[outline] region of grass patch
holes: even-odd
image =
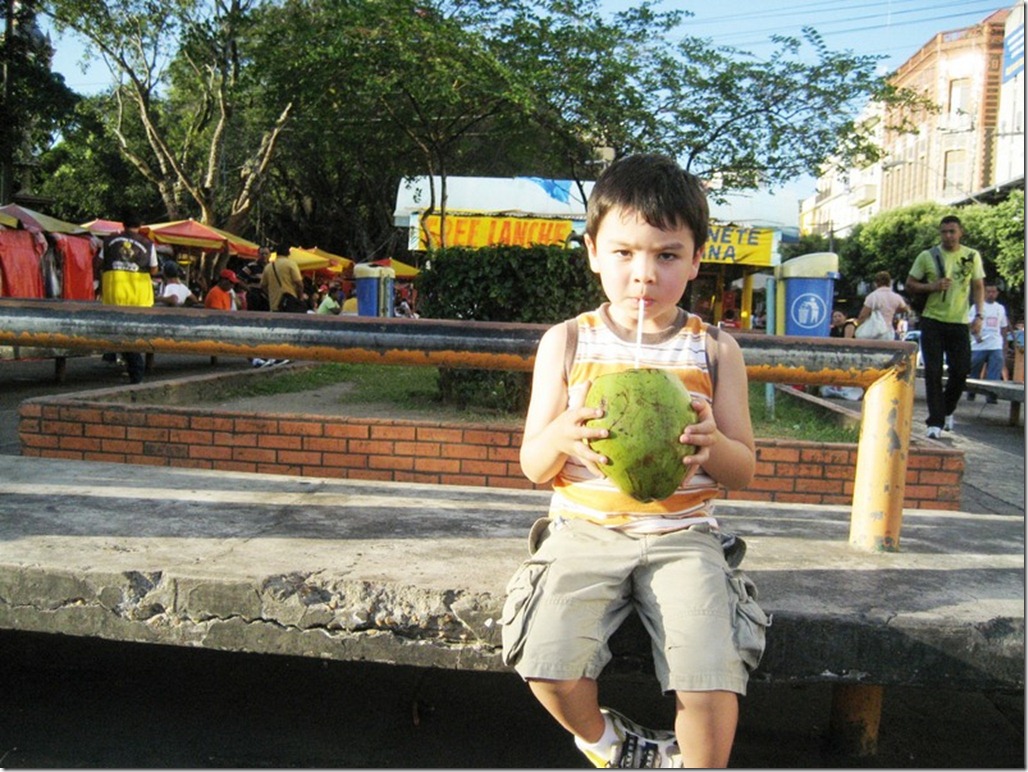
[[[307,391],[347,381],[353,385],[343,398],[346,403],[387,403],[402,409],[439,411],[444,417],[457,414],[464,418],[519,423],[523,420],[523,415],[470,406],[459,409],[443,406],[438,395],[438,369],[434,367],[331,363],[271,374],[231,392],[228,397],[262,396]],[[860,435],[856,427],[842,425],[824,410],[776,392],[774,420],[766,416],[765,383],[750,383],[749,388],[750,411],[756,437],[824,442],[855,443]]]
[[[749,404],[755,437],[778,439],[790,439],[830,443],[856,443],[859,438],[859,427],[840,423],[834,415],[819,407],[794,398],[779,391],[774,391],[774,419],[768,417],[764,383],[749,383]]]

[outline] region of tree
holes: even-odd
[[[853,118],[858,107],[870,99],[887,104],[921,103],[913,93],[896,91],[875,70],[879,57],[829,51],[815,30],[805,29],[801,38],[773,37],[779,48],[765,61],[735,49],[715,47],[709,40],[688,36],[672,39],[684,14],[658,11],[659,3],[644,3],[605,22],[595,0],[571,4],[560,0],[540,0],[538,12],[521,11],[501,31],[504,52],[518,65],[509,67],[522,75],[523,107],[554,133],[569,168],[576,172],[595,161],[597,147],[611,148],[616,156],[642,151],[664,152],[678,159],[690,172],[720,184],[712,193],[716,198],[734,190],[776,186],[805,173],[817,173],[829,159],[844,166],[875,161],[882,153],[874,141],[873,126]]]
[[[238,143],[237,107],[241,94],[239,79],[247,57],[260,43],[252,38],[255,21],[251,0],[179,0],[157,4],[142,0],[49,0],[46,7],[58,30],[71,29],[92,43],[91,55],[101,58],[117,81],[110,110],[110,129],[127,161],[158,190],[170,218],[177,218],[196,210],[204,223],[222,222],[230,231],[241,229],[274,151],[276,141],[290,114],[290,103],[279,104],[276,116],[256,137],[244,133],[248,143]],[[137,119],[143,136],[132,132],[133,118]],[[227,157],[233,141],[240,157]],[[232,162],[237,173],[226,173],[226,163]]]
[[[117,148],[117,144],[107,132],[100,112],[106,100],[102,97],[86,97],[79,102],[72,120],[63,132],[61,141],[41,154],[39,161],[40,173],[38,193],[54,202],[49,212],[65,220],[79,223],[98,217],[116,217],[125,209],[135,210],[146,222],[163,219],[163,206],[157,191],[128,164]]]
[[[4,68],[3,89],[0,93],[0,204],[9,202],[19,186],[29,187],[32,175],[27,172],[40,152],[51,144],[54,134],[62,127],[75,106],[76,96],[64,83],[63,77],[50,71],[53,50],[49,41],[38,29],[34,2],[6,3],[7,17],[0,53]],[[22,173],[16,176],[15,167],[20,167]]]

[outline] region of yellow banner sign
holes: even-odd
[[[446,247],[520,246],[525,247],[535,245],[563,245],[572,230],[572,221],[568,219],[555,219],[467,214],[447,214],[446,219]],[[431,247],[441,247],[439,215],[431,215],[421,220],[412,219],[410,245],[412,249],[425,250],[429,248],[422,224],[426,224],[431,237]]]
[[[768,267],[777,264],[774,253],[774,231],[766,228],[740,228],[711,224],[702,262],[706,263],[763,266]]]

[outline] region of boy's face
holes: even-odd
[[[599,274],[603,289],[610,303],[611,316],[621,326],[634,329],[637,324],[640,297],[644,300],[645,310],[644,331],[657,331],[669,325],[677,314],[677,305],[687,285],[698,273],[702,251],[697,249],[691,229],[683,224],[672,230],[662,230],[651,225],[633,211],[616,208],[608,212],[600,223],[595,240],[586,234],[585,240],[592,270]]]

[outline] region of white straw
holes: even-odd
[[[638,301],[638,313],[636,337],[635,360],[634,365],[636,369],[639,369],[642,343],[643,326],[644,320],[645,304],[644,299],[640,297]]]

